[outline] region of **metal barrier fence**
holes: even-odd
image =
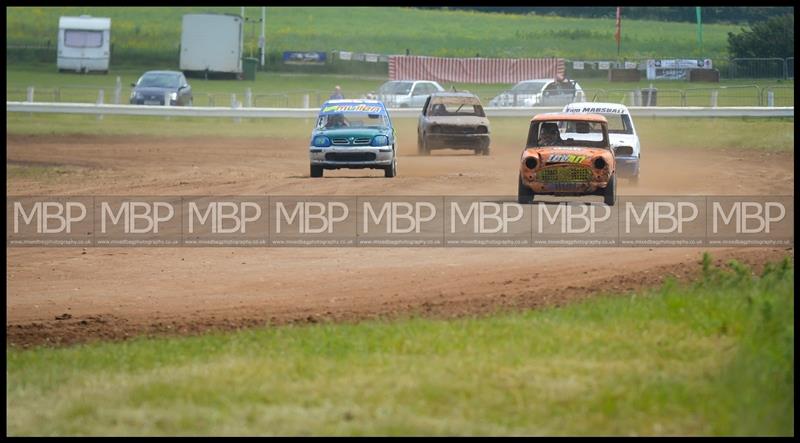
[[[779,107],[794,106],[794,88],[790,86],[775,86],[761,89],[761,101],[763,106],[772,107]]]
[[[775,79],[788,79],[788,68],[787,59],[779,58],[732,58],[729,64],[729,77],[732,79],[750,79],[754,78]]]

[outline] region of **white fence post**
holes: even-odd
[[[116,76],[116,83],[114,95],[114,104],[120,104],[121,96],[122,85],[121,84],[121,80],[120,76]]]
[[[104,91],[105,90],[101,89],[98,91],[98,95],[96,104],[99,105],[103,105],[104,103]],[[97,114],[97,120],[103,120],[104,116],[103,114]]]
[[[712,108],[716,108],[718,104],[718,92],[720,92],[716,89],[711,91],[711,106]]]
[[[246,88],[245,93],[245,105],[248,109],[252,107],[252,95],[251,88]]]
[[[303,99],[303,108],[308,108],[310,107],[309,102],[310,102],[310,98],[309,94],[304,94]]]
[[[774,92],[771,90],[769,90],[767,96],[767,106],[770,107],[774,107]]]
[[[165,92],[164,95],[164,106],[170,106],[170,94],[169,92]]]
[[[27,102],[32,103],[34,100],[34,88],[33,86],[29,86],[27,89]]]
[[[238,102],[236,98],[236,94],[232,92],[231,97],[231,108],[234,109],[239,108],[242,104]],[[241,123],[241,118],[237,117],[233,119],[235,123]]]

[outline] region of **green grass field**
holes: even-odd
[[[312,50],[323,51],[344,50],[403,55],[407,49],[418,55],[469,57],[479,54],[486,57],[551,57],[616,60],[613,20],[493,14],[464,11],[424,10],[409,8],[366,8],[360,7],[302,8],[268,7],[266,40],[271,55],[267,64],[276,69],[282,50]],[[59,16],[87,14],[111,17],[113,51],[110,75],[82,75],[56,72],[54,53],[37,62],[32,58],[7,56],[7,98],[12,101],[25,100],[28,85],[37,88],[35,101],[59,101],[96,102],[99,88],[105,88],[105,103],[111,102],[116,78],[121,77],[121,102],[126,104],[132,82],[145,71],[155,69],[177,69],[182,15],[187,13],[208,12],[240,14],[240,7],[209,8],[205,7],[161,8],[127,7],[8,7],[7,41],[15,54],[26,52],[12,48],[16,45],[40,45],[50,40],[54,45]],[[236,93],[240,101],[246,88],[252,88],[255,106],[267,107],[302,106],[304,94],[309,94],[312,106],[319,106],[337,84],[341,85],[347,97],[354,98],[376,90],[387,76],[354,72],[349,77],[317,74],[279,74],[275,72],[258,72],[256,82],[192,79],[196,105],[230,106],[230,93]],[[745,85],[775,88],[777,106],[793,106],[793,81],[759,80],[724,81],[720,84],[673,81],[610,83],[604,79],[584,79],[580,84],[598,101],[621,101],[625,94],[621,90],[630,90],[653,85],[661,90],[659,105],[710,106],[710,90],[725,86],[720,92],[718,106],[754,106],[765,100],[758,89],[734,88]],[[694,24],[629,20],[623,20],[622,59],[708,57],[723,65],[727,59],[727,33],[739,31],[741,26],[714,24],[704,26],[704,53],[697,52]],[[512,84],[446,84],[477,93],[485,103]],[[249,54],[260,33],[257,24],[247,24],[245,52]],[[260,8],[249,7],[246,14],[255,19],[260,18]],[[689,89],[684,98],[676,90]],[[352,23],[364,23],[370,26],[357,26]]]
[[[121,343],[100,343],[64,348],[7,349],[7,431],[9,435],[248,435],[488,435],[794,435],[794,332],[793,265],[789,257],[755,278],[747,268],[734,262],[727,269],[715,268],[705,256],[703,279],[687,287],[668,280],[662,288],[642,293],[598,297],[582,303],[559,308],[453,320],[404,319],[393,321],[279,327],[181,338],[141,338]]]
[[[269,52],[343,50],[389,54],[404,54],[407,48],[415,55],[470,57],[477,55],[495,57],[560,57],[574,59],[616,59],[615,20],[493,14],[464,11],[427,10],[393,7],[268,7],[266,23],[266,41]],[[85,14],[111,18],[114,53],[122,63],[148,57],[163,59],[177,58],[182,16],[188,13],[206,12],[240,14],[240,7],[7,7],[7,43],[11,45],[55,43],[59,17]],[[727,59],[727,32],[739,32],[741,25],[704,24],[703,53],[696,48],[695,24],[629,20],[623,19],[620,57],[632,58],[662,57]],[[260,24],[251,22],[245,28],[245,53],[254,52],[260,32]],[[248,7],[245,15],[255,21],[261,18],[261,7]]]
[[[11,134],[37,134],[44,135],[77,134],[119,136],[142,135],[168,137],[201,136],[242,137],[264,137],[293,139],[309,137],[314,123],[312,119],[243,119],[238,124],[231,119],[106,116],[100,121],[95,116],[43,114],[8,113],[6,129]],[[638,118],[635,123],[644,151],[670,149],[675,147],[705,149],[736,148],[759,150],[794,151],[794,118]],[[492,118],[492,142],[523,146],[527,135],[529,118]],[[396,118],[393,122],[396,128],[401,149],[416,149],[417,120],[413,118]]]
[[[375,91],[387,78],[312,74],[292,74],[269,72],[258,72],[255,81],[189,79],[197,106],[230,106],[230,93],[236,93],[238,100],[243,100],[245,89],[250,88],[253,95],[253,107],[302,107],[304,94],[309,94],[310,106],[316,107],[326,100],[335,85],[340,85],[348,98],[361,98],[368,92]],[[710,106],[711,89],[718,90],[718,106],[757,106],[761,97],[766,97],[764,90],[773,89],[776,106],[793,106],[794,81],[770,80],[727,80],[720,83],[690,83],[683,81],[667,80],[611,83],[601,79],[578,80],[590,101],[623,102],[628,91],[653,86],[659,89],[658,105],[677,106]],[[99,89],[104,89],[105,103],[112,103],[116,79],[119,76],[122,87],[121,102],[127,104],[132,84],[145,70],[133,69],[114,70],[108,75],[83,75],[71,73],[57,73],[52,66],[23,64],[7,67],[7,101],[25,101],[27,86],[35,87],[34,100],[44,102],[54,101],[96,103]],[[499,93],[511,88],[514,84],[482,84],[448,83],[441,85],[447,89],[468,90],[478,95],[485,105]],[[679,91],[686,91],[684,103]]]

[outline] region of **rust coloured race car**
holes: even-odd
[[[423,155],[429,155],[431,150],[442,149],[473,150],[475,154],[490,155],[490,126],[480,101],[476,95],[465,92],[438,92],[431,95],[425,102],[418,123],[418,154]]]
[[[531,203],[537,194],[565,196],[602,195],[606,205],[614,205],[616,201],[616,166],[614,154],[610,148],[606,117],[595,114],[537,114],[531,121],[526,146],[521,156],[518,190],[518,201],[522,204]]]

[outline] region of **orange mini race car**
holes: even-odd
[[[614,205],[616,201],[616,187],[615,158],[609,143],[607,118],[596,114],[571,114],[555,113],[537,115],[531,120],[526,147],[522,153],[519,174],[518,201],[522,204],[531,203],[537,194],[572,196],[585,195],[602,195],[606,205]]]

